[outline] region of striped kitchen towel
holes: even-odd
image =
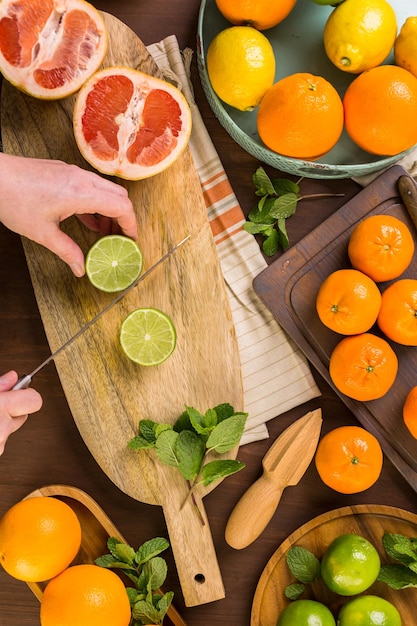
[[[281,328],[254,292],[252,284],[254,277],[266,268],[267,264],[254,237],[243,230],[245,218],[195,103],[189,78],[190,50],[180,51],[176,37],[170,36],[160,42],[147,47],[165,78],[179,87],[190,105],[193,119],[193,126],[190,142],[190,149],[201,183],[209,219],[229,297],[241,361],[245,410],[248,414],[247,426],[240,445],[269,437],[266,422],[282,413],[320,395],[309,366],[304,356]]]

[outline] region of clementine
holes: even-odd
[[[405,279],[395,280],[382,294],[381,308],[378,317],[377,322],[379,327],[388,338],[400,344],[410,346],[417,346],[417,279]]]
[[[71,507],[63,501],[52,497],[44,496],[28,498],[17,503],[8,510],[0,521],[0,561],[5,570],[13,577],[28,582],[36,582],[45,581],[57,575],[71,563],[79,551],[81,540],[81,527],[77,516]]]
[[[348,246],[348,253],[350,261],[353,267],[365,273],[377,282],[392,280],[400,276],[410,264],[414,254],[415,247],[413,237],[407,225],[401,220],[393,216],[384,214],[368,216],[356,225],[350,236]]]
[[[129,599],[124,585],[119,576],[114,572],[94,564],[81,564],[67,568],[47,584],[41,600],[40,617],[41,626],[129,626],[131,619],[131,611]]]
[[[403,419],[406,426],[410,432],[413,437],[417,439],[417,386],[414,386],[408,393],[403,406]]]
[[[371,333],[363,333],[346,337],[337,344],[330,356],[329,369],[330,376],[336,388],[348,397],[361,401],[368,401],[377,399],[385,395],[394,383],[398,369],[398,360],[396,354],[386,340]]]
[[[361,492],[371,487],[379,478],[383,464],[383,453],[380,445],[376,437],[360,426],[343,426],[334,429],[325,434],[319,442],[315,455],[315,464],[321,480],[332,489],[341,493],[350,494]]]
[[[230,22],[237,25],[248,25],[260,30],[265,30],[275,26],[286,18],[295,6],[297,0],[276,0],[272,2],[269,0],[216,0],[216,4],[219,10],[226,19]]]
[[[403,68],[392,65],[381,65],[360,73],[350,84],[345,93],[343,100],[345,115],[345,128],[351,139],[360,147],[367,152],[379,155],[395,155],[412,147],[417,143],[417,78]]]
[[[341,98],[335,88],[325,78],[307,73],[296,73],[285,77],[278,81],[266,91],[260,103],[257,116],[257,128],[260,138],[269,149],[286,156],[300,159],[315,160],[332,149],[337,142],[343,130],[343,106]]]
[[[355,269],[341,269],[332,273],[324,280],[319,289],[316,300],[316,309],[322,323],[332,330],[341,334],[350,335],[365,332],[371,328],[377,319],[381,304],[381,294],[375,282],[365,274]]]

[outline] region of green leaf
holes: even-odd
[[[406,537],[400,534],[392,533],[386,533],[383,535],[382,544],[388,556],[395,560],[397,560],[406,565],[413,561],[417,560],[417,555],[412,542]]]
[[[233,416],[221,422],[214,428],[209,437],[206,444],[208,450],[216,450],[217,453],[221,454],[229,451],[239,444],[245,425],[248,414],[246,413],[235,413]]]
[[[288,193],[274,200],[273,205],[270,210],[270,214],[272,218],[279,219],[285,219],[291,216],[295,213],[297,205],[298,199],[296,194]]]
[[[169,548],[169,542],[165,538],[157,537],[148,541],[147,541],[139,547],[135,554],[134,560],[137,565],[141,565],[153,558],[157,556],[162,552]]]
[[[157,423],[151,420],[141,420],[139,423],[139,434],[146,440],[151,443],[154,442],[156,438],[155,433],[155,429],[158,425]]]
[[[97,558],[94,562],[101,567],[107,568],[129,570],[131,569],[131,565],[114,557],[110,554],[104,555]]]
[[[214,411],[216,412],[217,418],[217,423],[219,423],[230,417],[234,414],[234,408],[228,403],[223,403],[214,407]]]
[[[156,447],[154,442],[150,442],[142,437],[140,436],[135,436],[135,437],[131,439],[128,443],[128,447],[133,450],[147,449]]]
[[[173,428],[176,432],[180,432],[183,430],[192,430],[192,427],[189,415],[187,411],[184,411],[176,421],[174,424]]]
[[[212,461],[203,466],[201,473],[203,479],[204,487],[216,481],[238,472],[245,467],[245,464],[236,460],[220,460],[216,461]]]
[[[156,442],[156,453],[159,460],[168,466],[179,467],[179,461],[176,455],[175,450],[176,443],[179,436],[179,434],[173,430],[166,430],[160,434]]]
[[[139,595],[136,589],[131,587],[126,587],[126,592],[128,596],[131,607],[133,607],[134,603],[139,600]]]
[[[398,590],[413,587],[417,587],[417,573],[413,572],[405,565],[396,563],[394,564],[387,564],[381,566],[377,580],[385,583],[392,588]]]
[[[189,415],[191,424],[195,431],[199,434],[204,435],[208,435],[217,423],[217,415],[213,409],[208,409],[204,415],[199,411],[191,407],[187,407],[187,411]]]
[[[157,424],[155,428],[155,435],[157,439],[161,434],[162,433],[168,430],[172,430],[172,426],[169,424],[163,423],[159,423],[161,424]]]
[[[174,594],[173,592],[168,592],[164,594],[163,594],[157,605],[158,607],[159,612],[162,618],[165,616],[173,600]]]
[[[263,251],[266,256],[270,257],[274,255],[278,252],[280,246],[279,241],[280,241],[278,232],[274,228],[270,233],[268,237],[263,241],[262,248]]]
[[[164,559],[158,556],[151,559],[143,564],[143,570],[148,581],[148,587],[153,590],[159,589],[165,581],[167,574],[167,565]]]
[[[107,546],[112,556],[117,559],[124,562],[124,563],[133,564],[135,555],[135,551],[128,545],[122,542],[116,537],[109,537],[107,542]]]
[[[262,224],[262,223],[271,225],[275,222],[275,218],[271,214],[271,210],[274,208],[275,198],[263,197],[255,207],[250,211],[248,215],[248,219],[253,223]]]
[[[205,443],[197,434],[191,431],[181,431],[178,435],[175,447],[175,451],[178,461],[178,468],[185,479],[191,481],[195,479],[199,472],[205,451]]]
[[[161,618],[159,612],[151,603],[144,601],[140,601],[135,603],[132,610],[132,615],[135,620],[141,620],[143,624],[161,624]]]
[[[263,168],[259,167],[253,175],[252,179],[255,187],[259,195],[271,195],[275,194],[275,190],[271,180]]]
[[[299,583],[294,583],[289,585],[285,588],[284,593],[285,597],[290,600],[295,600],[299,598],[304,592],[306,588],[305,584]]]
[[[287,564],[291,572],[297,580],[302,583],[308,584],[317,579],[320,575],[320,562],[314,554],[305,548],[299,546],[295,546],[288,550],[286,557]]]
[[[243,229],[250,234],[264,234],[269,231],[273,230],[270,224],[264,223],[259,223],[250,222],[246,221],[243,225]]]
[[[289,240],[286,229],[286,224],[285,219],[279,219],[277,223],[277,228],[279,243],[280,246],[285,250],[288,248],[289,244]]]
[[[291,180],[286,178],[278,178],[272,180],[273,187],[277,195],[283,195],[287,193],[291,193],[298,194],[300,190],[299,185]]]

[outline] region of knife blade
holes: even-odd
[[[413,222],[416,229],[417,229],[417,187],[413,179],[410,176],[404,175],[399,177],[397,184],[400,194],[402,200]]]
[[[107,312],[115,305],[119,302],[134,288],[147,277],[160,265],[188,240],[191,235],[188,235],[178,243],[150,267],[146,272],[142,274],[128,287],[122,291],[96,315],[91,319],[71,337],[46,359],[33,370],[30,374],[22,376],[12,388],[14,390],[24,389],[30,386],[33,377],[42,369],[53,360],[87,330],[92,326]]]
[[[243,495],[231,513],[226,526],[225,535],[226,542],[235,549],[245,548],[258,538],[270,522],[277,508],[283,492],[286,487],[298,484],[309,466],[315,453],[320,435],[322,423],[322,413],[320,408],[308,413],[294,422],[282,432],[269,449],[262,461],[263,473],[249,488]]]

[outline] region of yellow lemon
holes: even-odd
[[[210,43],[207,53],[207,71],[213,89],[219,98],[229,105],[243,111],[253,110],[259,103],[268,88],[272,86],[275,75],[275,57],[273,49],[269,41],[264,34],[249,26],[233,26],[220,31]]]
[[[386,0],[345,0],[341,4],[337,5],[328,18],[323,31],[324,48],[328,57],[335,66],[344,71],[356,74],[380,65],[387,57],[393,48],[397,33],[397,24],[395,11]]]
[[[394,49],[395,63],[399,66],[411,72],[415,76],[417,77],[417,16],[408,17],[404,23],[396,40],[395,39]]]

